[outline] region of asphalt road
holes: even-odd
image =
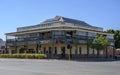
[[[120,61],[115,61],[99,62],[87,62],[81,61],[83,62],[77,61],[69,61],[71,62],[64,60],[40,60],[32,59],[34,60],[30,59],[0,59],[0,75],[120,75]]]

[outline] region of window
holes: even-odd
[[[39,35],[39,33],[32,33],[28,34],[28,37],[38,37]]]
[[[16,36],[19,38],[26,38],[27,35],[23,34],[19,35]]]
[[[86,44],[87,42],[87,40],[78,40],[78,42],[82,44]]]
[[[110,45],[113,46],[114,46],[114,42],[110,42]]]
[[[53,31],[53,35],[59,35],[57,36],[61,35],[64,35],[65,34],[64,31],[60,30],[55,30],[57,31]]]
[[[107,38],[110,39],[114,39],[114,35],[109,35],[108,33]]]
[[[96,33],[94,33],[88,32],[88,36],[91,37],[96,37]]]
[[[24,39],[23,38],[19,38],[19,39],[16,40],[18,41],[24,41]]]
[[[76,35],[86,36],[88,34],[86,32],[82,31],[76,31]]]
[[[52,33],[54,38],[61,38],[65,37],[64,34],[65,36],[65,32],[61,30],[54,30],[56,31],[52,31],[54,32]]]

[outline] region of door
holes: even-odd
[[[65,58],[65,47],[61,47],[61,58]]]

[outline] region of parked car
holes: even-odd
[[[116,55],[115,54],[115,59],[119,59],[118,58],[120,59],[120,54]]]

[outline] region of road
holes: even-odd
[[[59,60],[45,60],[29,59],[0,59],[0,75],[120,75],[120,61],[111,61],[103,62],[105,61],[101,62],[100,61],[98,62],[89,62],[79,61],[75,61]]]

